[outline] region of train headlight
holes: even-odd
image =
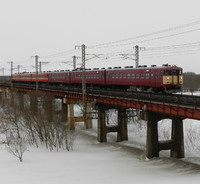
[[[167,77],[167,81],[168,80],[171,78]]]

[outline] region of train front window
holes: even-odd
[[[172,70],[172,74],[175,75],[179,75],[179,70]]]
[[[165,70],[164,73],[164,75],[172,75],[172,70]]]

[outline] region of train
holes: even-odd
[[[141,65],[136,68],[132,66],[120,67],[116,67],[85,69],[83,73],[83,68],[77,68],[73,70],[65,70],[45,71],[37,73],[32,73],[26,72],[15,74],[13,74],[11,78],[13,85],[18,84],[24,84],[31,85],[37,82],[39,86],[56,86],[77,87],[81,87],[83,74],[85,79],[86,85],[89,88],[110,89],[119,90],[138,91],[149,92],[153,92],[172,93],[180,91],[183,85],[183,69],[175,65],[164,64],[161,66],[152,65],[148,68],[147,65]]]

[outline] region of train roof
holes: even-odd
[[[100,68],[96,68],[90,69],[92,68],[87,68],[85,69],[86,73],[88,71],[103,71],[107,70],[105,71],[121,70],[136,70],[149,69],[147,70],[154,69],[181,69],[181,67],[179,67],[176,65],[163,64],[162,66],[153,65],[149,66],[145,65],[140,65],[136,68],[132,66],[125,66],[124,68],[120,67],[110,67],[104,68],[106,67]],[[56,73],[71,72],[70,70],[56,70],[52,71],[47,71],[39,72],[40,74],[42,73],[46,74],[44,73]],[[71,71],[74,72],[80,72],[84,70],[81,68],[77,68]],[[24,72],[22,73],[18,73],[21,74],[34,74],[37,72]]]

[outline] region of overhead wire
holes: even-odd
[[[153,38],[142,40],[132,42],[117,44],[113,45],[109,45],[102,47],[104,48],[118,47],[123,46],[131,45],[141,43],[152,41],[153,41],[166,38],[172,37],[184,34],[193,32],[198,31],[200,31],[200,28],[196,28],[196,29],[189,30],[181,32],[168,35],[161,36],[154,38]],[[101,47],[97,47],[100,48],[101,48]]]
[[[150,33],[145,34],[133,37],[125,39],[114,41],[101,44],[94,45],[90,46],[87,47],[91,49],[96,48],[105,47],[111,45],[110,47],[118,45],[122,45],[117,43],[123,42],[127,42],[127,41],[139,39],[145,37],[153,36],[159,34],[168,32],[173,31],[180,29],[181,29],[193,26],[198,25],[200,24],[200,21],[196,21],[191,23],[180,25],[181,26],[177,26],[170,28],[165,29],[158,31],[157,31]]]

